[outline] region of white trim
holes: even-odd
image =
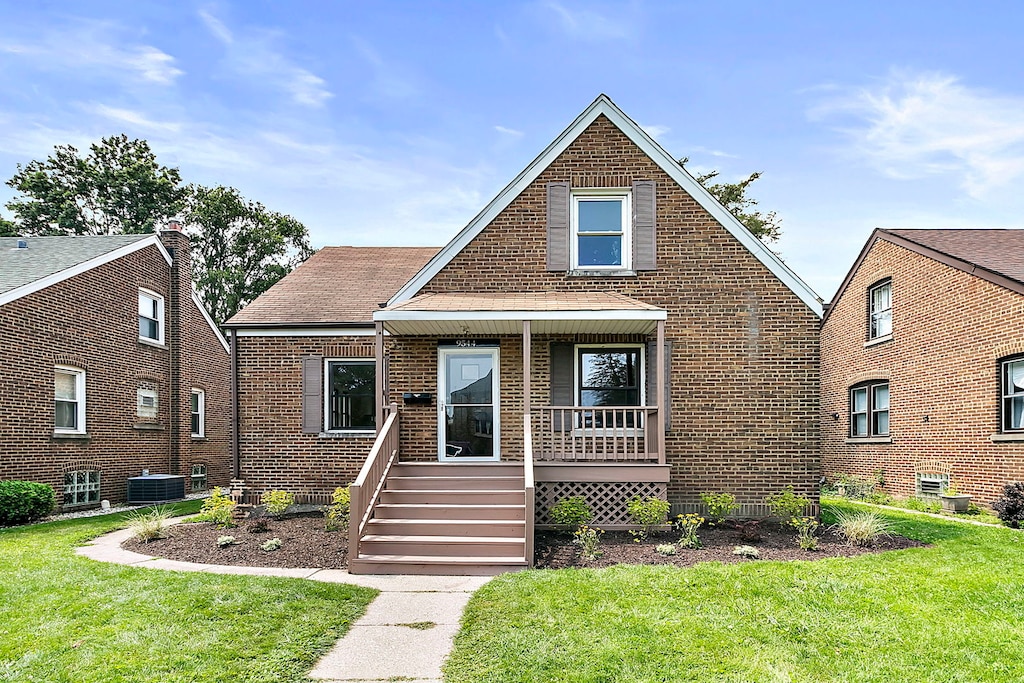
[[[359,328],[313,328],[289,327],[287,328],[233,328],[233,336],[242,337],[343,337],[347,336],[364,337],[371,337],[376,335],[373,327]]]
[[[584,188],[570,192],[570,261],[571,271],[592,270],[602,274],[616,274],[624,272],[633,272],[632,247],[633,240],[632,201],[632,193],[630,189],[612,188],[605,189],[593,188]],[[581,198],[585,201],[608,199],[620,202],[620,230],[615,234],[621,234],[620,251],[620,265],[588,265],[584,267],[579,264],[579,205]],[[602,235],[607,233],[596,233],[596,235]]]
[[[469,348],[451,347],[439,347],[437,358],[438,395],[437,400],[437,454],[439,462],[493,462],[500,461],[501,432],[500,423],[500,347],[473,347]],[[491,401],[493,421],[491,434],[493,455],[489,456],[466,457],[456,456],[448,456],[446,450],[446,435],[447,404],[445,400],[447,394],[446,369],[445,359],[450,356],[469,355],[488,354],[492,359],[492,396]]]
[[[377,425],[370,427],[346,427],[338,429],[330,429],[330,369],[331,363],[349,363],[373,366],[375,377],[378,370],[375,358],[328,357],[323,359],[322,375],[323,379],[323,389],[322,393],[323,407],[323,422],[321,435],[359,434],[366,435],[376,435]],[[376,388],[374,388],[371,398],[376,395]]]
[[[56,402],[55,376],[58,372],[71,375],[75,377],[76,407],[76,418],[77,428],[69,428],[57,427],[55,421],[56,417],[54,413],[54,435],[61,435],[87,434],[86,415],[86,373],[85,369],[64,365],[54,365],[54,393],[53,398]]]
[[[386,322],[391,321],[515,321],[532,320],[536,321],[551,320],[577,321],[582,320],[649,320],[654,321],[667,320],[666,310],[638,309],[615,310],[534,311],[423,311],[407,310],[379,311],[374,313],[374,320]]]
[[[822,301],[782,260],[755,237],[670,155],[640,127],[623,113],[607,96],[602,94],[458,234],[388,301],[389,306],[408,300],[416,294],[432,279],[545,170],[567,148],[601,115],[605,116],[749,250],[766,267],[820,318],[823,312]]]
[[[0,306],[8,303],[85,272],[147,247],[155,245],[168,264],[171,265],[171,258],[157,236],[154,235],[111,251],[47,276],[0,294]]]
[[[152,290],[140,287],[138,290],[141,310],[141,299],[144,297],[154,302],[156,306],[156,317],[152,318],[139,310],[138,314],[140,318],[144,317],[148,320],[154,320],[157,324],[157,337],[155,338],[144,336],[140,332],[138,336],[140,341],[163,346],[165,342],[166,328],[166,305],[164,296]]]
[[[205,438],[205,391],[201,389],[192,387],[190,393],[190,435],[194,438]],[[191,396],[199,396],[198,404],[199,426],[199,431],[195,432],[191,431],[191,416],[197,414],[191,411]]]
[[[218,340],[221,344],[226,352],[230,353],[228,342],[206,309],[195,288],[193,283],[191,292],[193,303],[197,306],[199,310]]]

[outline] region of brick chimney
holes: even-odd
[[[191,371],[188,344],[194,333],[190,330],[187,315],[192,294],[192,285],[189,237],[182,231],[181,221],[172,218],[158,234],[171,257],[168,298],[166,313],[170,371],[169,412],[171,416],[169,427],[170,447],[168,469],[171,474],[183,474],[188,481],[191,458]]]

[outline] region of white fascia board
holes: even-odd
[[[394,321],[520,321],[563,320],[567,321],[582,320],[667,320],[666,310],[629,310],[586,310],[564,311],[382,311],[374,312],[374,320],[383,322]]]
[[[6,304],[85,272],[150,246],[155,246],[170,266],[172,260],[158,237],[154,235],[111,251],[11,290],[0,295],[0,305]]]
[[[607,96],[602,94],[451,241],[387,302],[389,307],[410,299],[435,276],[523,191],[599,116],[603,114],[683,188],[819,317],[823,311],[822,301],[813,290],[796,275],[782,260],[755,237],[670,155],[639,126],[621,111]]]
[[[310,328],[294,327],[292,328],[233,328],[232,336],[241,337],[342,337],[346,336],[367,337],[376,336],[374,327],[354,328]]]
[[[192,291],[192,299],[216,337],[224,348],[226,352],[230,352],[228,342],[206,309],[204,304],[201,300],[193,284]]]

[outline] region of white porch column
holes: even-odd
[[[531,320],[524,320],[523,323],[523,385],[524,397],[523,401],[524,409],[524,415],[529,416],[531,413],[531,349],[532,345],[531,328]]]
[[[657,425],[657,441],[659,464],[666,464],[665,446],[666,442],[665,435],[665,413],[667,402],[665,395],[666,376],[665,327],[665,321],[660,319],[657,323],[657,363],[655,383],[656,387]]]
[[[388,403],[385,391],[386,384],[384,358],[384,331],[383,322],[377,321],[375,325],[375,421],[378,435],[386,418],[385,407]]]

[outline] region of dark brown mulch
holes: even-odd
[[[169,537],[144,543],[132,538],[121,545],[127,550],[174,560],[197,563],[287,568],[310,568],[343,569],[347,567],[347,532],[341,531],[328,532],[324,530],[324,518],[320,515],[309,515],[268,521],[268,530],[257,534],[249,530],[250,520],[243,520],[237,528],[221,529],[211,523],[184,523],[171,526]],[[262,544],[277,537],[283,542],[278,550],[270,552],[261,549]],[[221,548],[217,544],[217,538],[226,535],[233,536],[239,543]]]
[[[657,545],[678,542],[678,534],[671,532],[658,532],[642,543],[635,543],[628,532],[607,532],[602,535],[600,548],[602,555],[598,559],[587,561],[580,557],[579,548],[572,543],[572,534],[567,532],[539,532],[536,538],[535,566],[539,568],[606,567],[618,564],[662,564],[684,566],[713,561],[728,563],[755,561],[733,553],[738,545],[750,545],[758,550],[760,560],[816,560],[837,557],[848,557],[928,545],[899,535],[883,536],[872,546],[863,548],[850,546],[832,530],[827,528],[819,534],[818,550],[812,551],[801,550],[796,544],[796,531],[775,523],[761,522],[756,525],[760,539],[755,541],[736,524],[728,522],[719,527],[704,526],[697,532],[703,547],[696,549],[677,548],[677,555],[663,556],[655,551]]]

